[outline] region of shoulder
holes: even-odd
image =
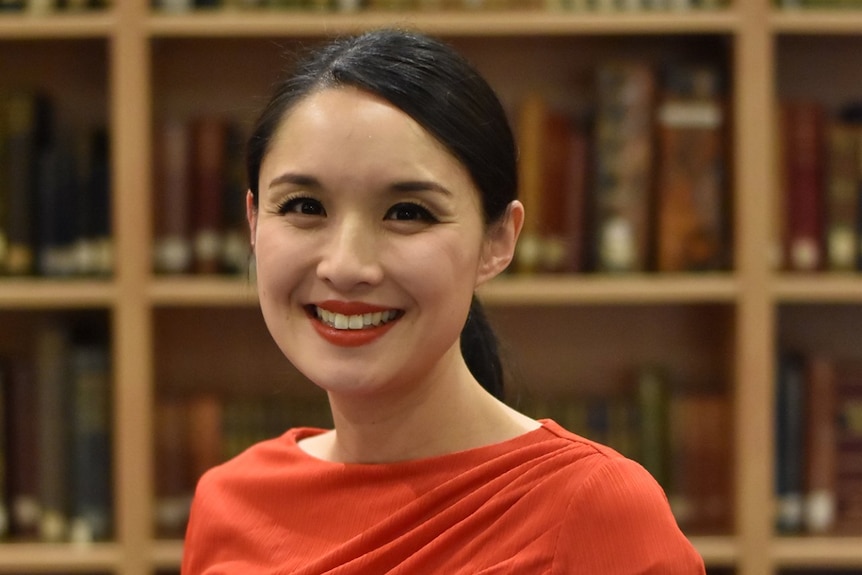
[[[702,559],[678,527],[663,490],[651,475],[638,463],[623,456],[609,448],[562,431],[559,435],[581,446],[592,451],[587,472],[566,488],[566,509],[557,545],[555,564],[560,573],[569,573],[574,565],[589,572],[598,572],[607,575],[638,573],[658,575],[701,575],[705,572]]]

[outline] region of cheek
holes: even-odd
[[[262,298],[276,288],[286,288],[295,278],[299,270],[304,264],[303,255],[308,253],[308,250],[303,250],[296,241],[292,241],[286,234],[280,233],[270,225],[263,225],[258,228],[255,246],[255,255],[257,282],[260,294]]]

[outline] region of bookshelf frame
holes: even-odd
[[[734,428],[734,529],[731,535],[692,538],[710,567],[733,567],[738,575],[776,574],[785,567],[862,568],[862,537],[785,538],[774,535],[771,522],[772,474],[773,430],[774,355],[779,306],[790,303],[862,304],[862,275],[783,276],[772,271],[767,247],[771,245],[771,189],[777,185],[770,166],[775,145],[769,119],[776,105],[777,38],[784,35],[824,36],[862,34],[862,13],[807,11],[798,13],[774,11],[766,0],[737,0],[731,8],[715,12],[639,13],[474,12],[470,13],[364,13],[353,14],[221,12],[180,15],[152,14],[147,0],[118,0],[107,13],[45,16],[0,15],[0,51],[7,40],[104,39],[108,45],[107,85],[111,131],[114,200],[113,217],[118,267],[113,278],[105,281],[3,280],[0,284],[0,319],[5,309],[47,311],[86,308],[107,309],[111,316],[114,389],[115,542],[89,546],[0,543],[0,572],[102,571],[128,575],[143,575],[178,567],[182,552],[182,542],[156,540],[151,530],[154,508],[153,413],[155,392],[155,310],[176,307],[254,307],[257,301],[253,286],[245,279],[205,278],[161,279],[151,274],[151,123],[153,116],[152,44],[159,39],[196,39],[310,38],[395,23],[406,24],[447,38],[522,37],[588,38],[592,36],[716,35],[729,37],[732,46],[735,214],[735,272],[698,277],[674,276],[503,278],[482,289],[480,296],[493,306],[592,306],[718,304],[732,309]]]

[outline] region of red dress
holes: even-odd
[[[254,446],[236,458],[207,472],[199,483],[192,508],[182,564],[182,575],[383,575],[466,574],[704,575],[703,560],[677,527],[662,489],[641,466],[602,446],[564,430],[554,422],[545,420],[540,428],[502,443],[437,457],[390,464],[342,464],[323,461],[306,454],[296,442],[321,430],[300,428]]]

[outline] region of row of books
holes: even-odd
[[[731,264],[730,213],[732,200],[727,176],[728,150],[723,74],[717,67],[703,64],[655,64],[639,61],[619,61],[600,64],[594,72],[593,101],[586,111],[573,112],[539,94],[528,94],[521,103],[515,120],[520,152],[520,196],[528,212],[513,269],[516,273],[553,272],[685,272],[727,270]]]
[[[547,10],[619,12],[700,10],[711,10],[727,7],[727,0],[152,0],[153,9],[167,13],[184,13],[196,10],[252,10],[259,9],[308,10],[347,12],[362,10],[428,11],[435,10],[463,11],[490,10]]]
[[[84,543],[109,538],[112,532],[111,412],[110,355],[102,322],[89,318],[78,321],[47,320],[34,331],[33,354],[28,358],[6,358],[0,361],[0,475],[0,516],[7,519],[0,524],[0,539],[57,542],[71,541]]]
[[[41,15],[58,12],[64,13],[85,11],[90,10],[101,10],[109,7],[111,0],[0,0],[0,13],[7,12],[23,12]]]
[[[608,396],[569,396],[535,399],[520,407],[531,416],[553,419],[575,433],[608,446],[641,463],[659,482],[665,490],[678,523],[688,533],[725,533],[731,530],[732,502],[731,492],[732,444],[731,411],[729,399],[723,392],[692,390],[672,380],[667,369],[659,366],[647,365],[633,370],[632,381],[624,393]]]
[[[201,392],[190,394],[163,394],[157,399],[155,412],[156,446],[156,531],[160,537],[178,538],[183,535],[196,482],[206,470],[227,460],[257,442],[279,436],[289,428],[305,426],[328,428],[332,426],[330,413],[325,398],[304,400],[274,394],[262,396],[227,396],[216,393]]]
[[[246,184],[243,148],[245,140],[237,122],[227,117],[211,115],[191,118],[165,118],[159,122],[156,129],[154,191],[155,216],[153,268],[159,274],[245,274],[249,272],[250,240],[245,210]]]
[[[0,94],[0,275],[34,275],[57,276],[105,275],[111,273],[113,265],[110,225],[110,191],[109,138],[104,128],[59,126],[55,118],[54,104],[49,96],[29,91]]]
[[[783,251],[780,264],[783,269],[800,272],[833,271],[845,272],[862,270],[862,137],[862,104],[849,104],[835,113],[818,101],[794,101],[781,102],[777,125],[779,148],[777,168],[780,185],[777,199],[782,208],[781,235]]]
[[[780,533],[843,534],[862,534],[862,360],[841,358],[828,354],[785,350],[779,355],[776,388],[776,422],[775,490],[777,505],[776,528]]]
[[[779,8],[785,10],[816,9],[815,10],[825,9],[832,10],[859,10],[862,6],[862,1],[858,0],[775,0],[775,5]]]

